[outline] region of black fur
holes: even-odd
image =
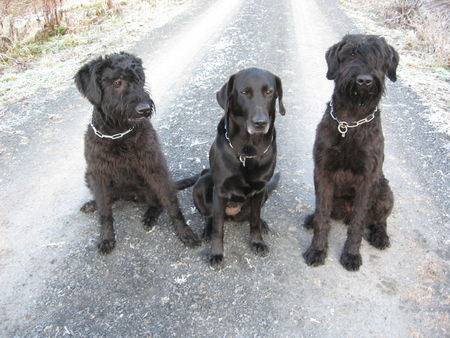
[[[386,219],[390,215],[393,205],[393,195],[382,169],[384,158],[384,140],[381,124],[380,110],[376,111],[374,120],[354,128],[349,128],[344,138],[337,129],[338,124],[330,115],[330,104],[317,128],[313,154],[315,167],[314,172],[316,207],[314,214],[307,217],[305,221],[305,227],[314,229],[314,235],[310,248],[303,254],[307,265],[317,266],[323,264],[326,256],[328,235],[330,228],[330,217],[342,220],[348,224],[348,234],[340,261],[347,270],[358,270],[363,261],[359,252],[364,229],[366,229],[368,242],[379,249],[387,248],[390,244],[386,229]],[[328,66],[327,78],[336,81],[332,101],[334,108],[334,114],[340,121],[353,122],[361,120],[371,114],[377,107],[384,92],[385,75],[392,81],[396,81],[396,70],[399,60],[397,52],[381,37],[370,35],[346,35],[340,42],[332,46],[326,53],[326,59]]]
[[[203,238],[211,240],[210,264],[214,267],[220,267],[223,262],[223,228],[225,219],[239,222],[250,221],[250,248],[258,255],[266,255],[269,250],[261,234],[268,231],[268,226],[260,217],[261,208],[268,197],[269,192],[274,189],[279,179],[279,175],[273,176],[276,163],[276,134],[274,125],[277,99],[280,113],[284,115],[285,111],[282,100],[282,84],[278,77],[264,70],[253,68],[249,68],[232,75],[216,96],[219,105],[224,109],[225,113],[218,126],[216,138],[210,150],[210,169],[203,171],[193,190],[193,197],[196,207],[207,220]],[[245,167],[239,159],[240,155],[253,157],[245,159]],[[225,137],[226,129],[233,148]]]
[[[99,252],[103,254],[109,253],[115,247],[115,236],[113,224],[112,205],[114,201],[121,199],[146,202],[149,206],[143,220],[145,230],[151,230],[160,213],[166,208],[176,228],[177,235],[184,244],[192,247],[200,244],[199,239],[186,224],[177,199],[175,185],[169,174],[165,160],[160,148],[156,132],[149,119],[154,110],[154,103],[144,88],[145,78],[142,62],[139,58],[127,53],[120,53],[100,57],[84,65],[75,76],[75,82],[78,89],[93,105],[92,122],[95,128],[103,134],[112,135],[124,132],[132,128],[131,132],[118,139],[101,138],[95,134],[92,127],[88,126],[85,136],[85,156],[87,164],[86,177],[87,184],[94,196],[94,201],[88,202],[80,209],[85,212],[99,211],[101,227],[100,241],[98,245]],[[188,185],[180,184],[181,189]]]

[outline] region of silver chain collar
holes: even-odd
[[[135,128],[133,127],[124,132],[115,134],[113,135],[106,135],[102,133],[94,127],[93,123],[91,121],[90,125],[96,135],[100,138],[105,138],[114,140],[117,139],[121,138],[132,131]]]
[[[240,156],[238,152],[238,157],[240,162],[242,163],[243,167],[245,167],[246,163],[246,159],[252,159],[258,157],[258,155],[253,155],[251,156],[242,154]],[[230,139],[228,135],[227,126],[226,128],[226,123],[224,123],[225,133],[225,137],[228,142],[229,146],[234,150],[236,150],[232,144]],[[261,156],[262,156],[267,153],[271,146],[273,141],[273,134],[272,136],[272,140],[269,145],[265,150]]]
[[[375,114],[378,110],[377,106],[372,113],[365,118],[355,122],[349,123],[345,121],[341,121],[334,116],[333,112],[334,112],[333,102],[332,98],[329,103],[330,109],[330,114],[333,119],[338,122],[338,126],[337,128],[339,132],[340,132],[342,137],[344,137],[348,130],[348,128],[354,128],[362,124],[367,123],[371,121],[375,118]]]

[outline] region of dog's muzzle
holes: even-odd
[[[136,123],[142,121],[147,118],[151,115],[151,106],[147,103],[141,103],[136,106],[135,110],[138,116],[137,117],[129,118],[128,121]]]
[[[269,121],[268,117],[264,114],[260,113],[253,115],[251,119],[248,123],[247,125],[248,133],[251,134],[264,133],[264,134],[268,132],[269,126]]]

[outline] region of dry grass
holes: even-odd
[[[385,1],[382,7],[380,8],[386,24],[390,27],[396,27],[400,26],[407,27],[413,27],[414,23],[416,19],[420,14],[420,9],[423,5],[423,0],[394,0],[392,1]]]
[[[364,12],[371,13],[371,18],[379,24],[388,28],[403,30],[408,41],[407,45],[408,49],[416,54],[421,54],[428,62],[430,66],[435,66],[450,67],[450,26],[449,22],[450,16],[450,4],[444,0],[381,0],[377,1],[365,0],[341,0],[345,6],[357,11],[363,9]]]
[[[86,29],[89,24],[99,22],[120,12],[120,3],[115,0],[26,0],[19,1],[13,0],[1,0],[0,7],[0,15],[2,19],[0,23],[0,69],[9,66],[16,66],[20,68],[26,68],[29,62],[42,54],[71,47],[80,44],[80,40],[74,34]]]
[[[381,17],[386,25],[393,28],[403,28],[413,30],[417,39],[417,47],[434,56],[438,64],[449,66],[450,44],[449,8],[445,4],[445,2],[416,0],[394,0],[386,1],[377,2],[381,5],[380,10]]]

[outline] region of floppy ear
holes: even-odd
[[[222,87],[216,94],[216,98],[219,105],[224,109],[225,113],[229,112],[228,111],[230,98],[232,93],[235,75],[231,75],[227,83],[225,83]]]
[[[277,76],[275,76],[276,84],[276,89],[278,98],[279,108],[279,112],[281,115],[285,115],[286,111],[282,100],[283,96],[283,92],[281,79]]]
[[[344,44],[345,43],[341,41],[328,49],[325,56],[328,67],[328,70],[326,75],[327,79],[331,80],[335,79],[337,74],[339,62],[338,58],[338,54]]]
[[[84,97],[86,97],[94,106],[100,105],[102,96],[101,88],[98,82],[98,77],[101,66],[104,61],[102,57],[100,57],[88,63],[81,67],[74,77],[74,80],[77,88]]]
[[[399,56],[397,52],[392,46],[388,45],[388,50],[389,50],[388,54],[387,73],[387,77],[394,83],[397,79],[396,72],[399,61]]]

